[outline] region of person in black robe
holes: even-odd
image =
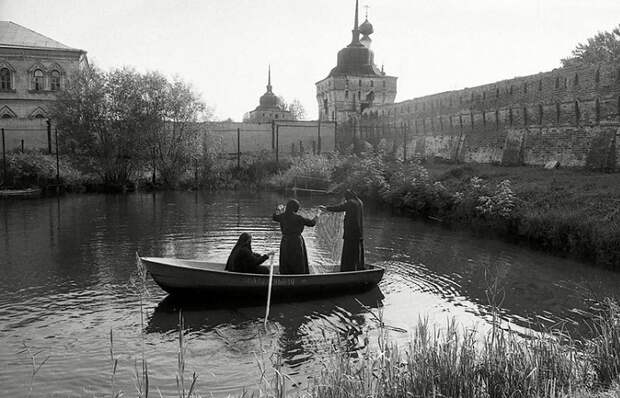
[[[262,266],[260,265],[269,258],[269,255],[261,255],[252,251],[251,244],[251,234],[243,232],[240,236],[230,254],[226,264],[225,270],[234,272],[263,274],[269,274],[270,271],[268,267]]]
[[[333,212],[345,212],[344,223],[343,245],[341,259],[341,271],[352,271],[365,269],[364,258],[363,233],[363,203],[359,197],[351,190],[346,190],[344,194],[345,202],[332,206],[322,206],[325,210]]]
[[[315,226],[317,218],[309,219],[297,214],[301,204],[296,200],[292,199],[287,204],[284,213],[274,213],[272,217],[274,221],[279,222],[282,233],[279,262],[280,270],[280,274],[309,274],[309,268],[306,248],[302,233],[305,226]]]

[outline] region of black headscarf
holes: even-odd
[[[295,213],[300,209],[300,205],[299,201],[295,200],[296,199],[292,199],[288,201],[286,206],[285,213]]]
[[[245,248],[251,253],[252,252],[251,245],[251,236],[249,233],[243,232],[239,237],[237,242],[231,252],[227,261],[225,269],[227,270],[231,270],[238,254],[240,249]]]

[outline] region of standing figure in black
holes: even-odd
[[[344,223],[344,227],[343,244],[341,260],[341,271],[352,271],[365,269],[364,260],[363,231],[363,203],[359,197],[351,190],[346,190],[344,194],[344,202],[333,206],[324,206],[325,210],[333,212],[345,212]]]
[[[297,214],[301,204],[296,200],[293,199],[288,201],[284,213],[273,213],[273,220],[279,222],[282,233],[282,237],[280,247],[280,255],[279,260],[280,274],[309,274],[309,268],[306,248],[302,233],[305,226],[315,226],[317,218],[309,219]]]
[[[264,261],[268,259],[270,255],[261,255],[252,251],[251,244],[251,234],[244,232],[240,236],[229,257],[226,264],[225,270],[228,271],[245,273],[268,274],[270,272],[269,268],[261,265]]]

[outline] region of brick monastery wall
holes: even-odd
[[[591,166],[595,168],[613,168],[620,156],[620,64],[603,64],[596,66],[561,68],[548,72],[501,81],[476,87],[436,94],[387,105],[376,106],[365,110],[360,120],[352,121],[339,130],[339,146],[351,143],[354,135],[375,144],[380,142],[401,155],[424,157],[437,157],[468,162],[498,162],[509,165],[520,164],[538,165],[554,159],[566,166]]]

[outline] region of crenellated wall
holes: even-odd
[[[357,137],[375,144],[381,143],[397,153],[409,157],[438,157],[469,162],[498,162],[509,165],[524,164],[543,164],[550,160],[557,160],[564,166],[587,166],[606,169],[615,168],[620,149],[620,64],[602,64],[595,66],[565,68],[461,90],[441,93],[390,104],[376,106],[366,109],[359,120],[351,120],[339,129],[338,145],[348,145]]]

